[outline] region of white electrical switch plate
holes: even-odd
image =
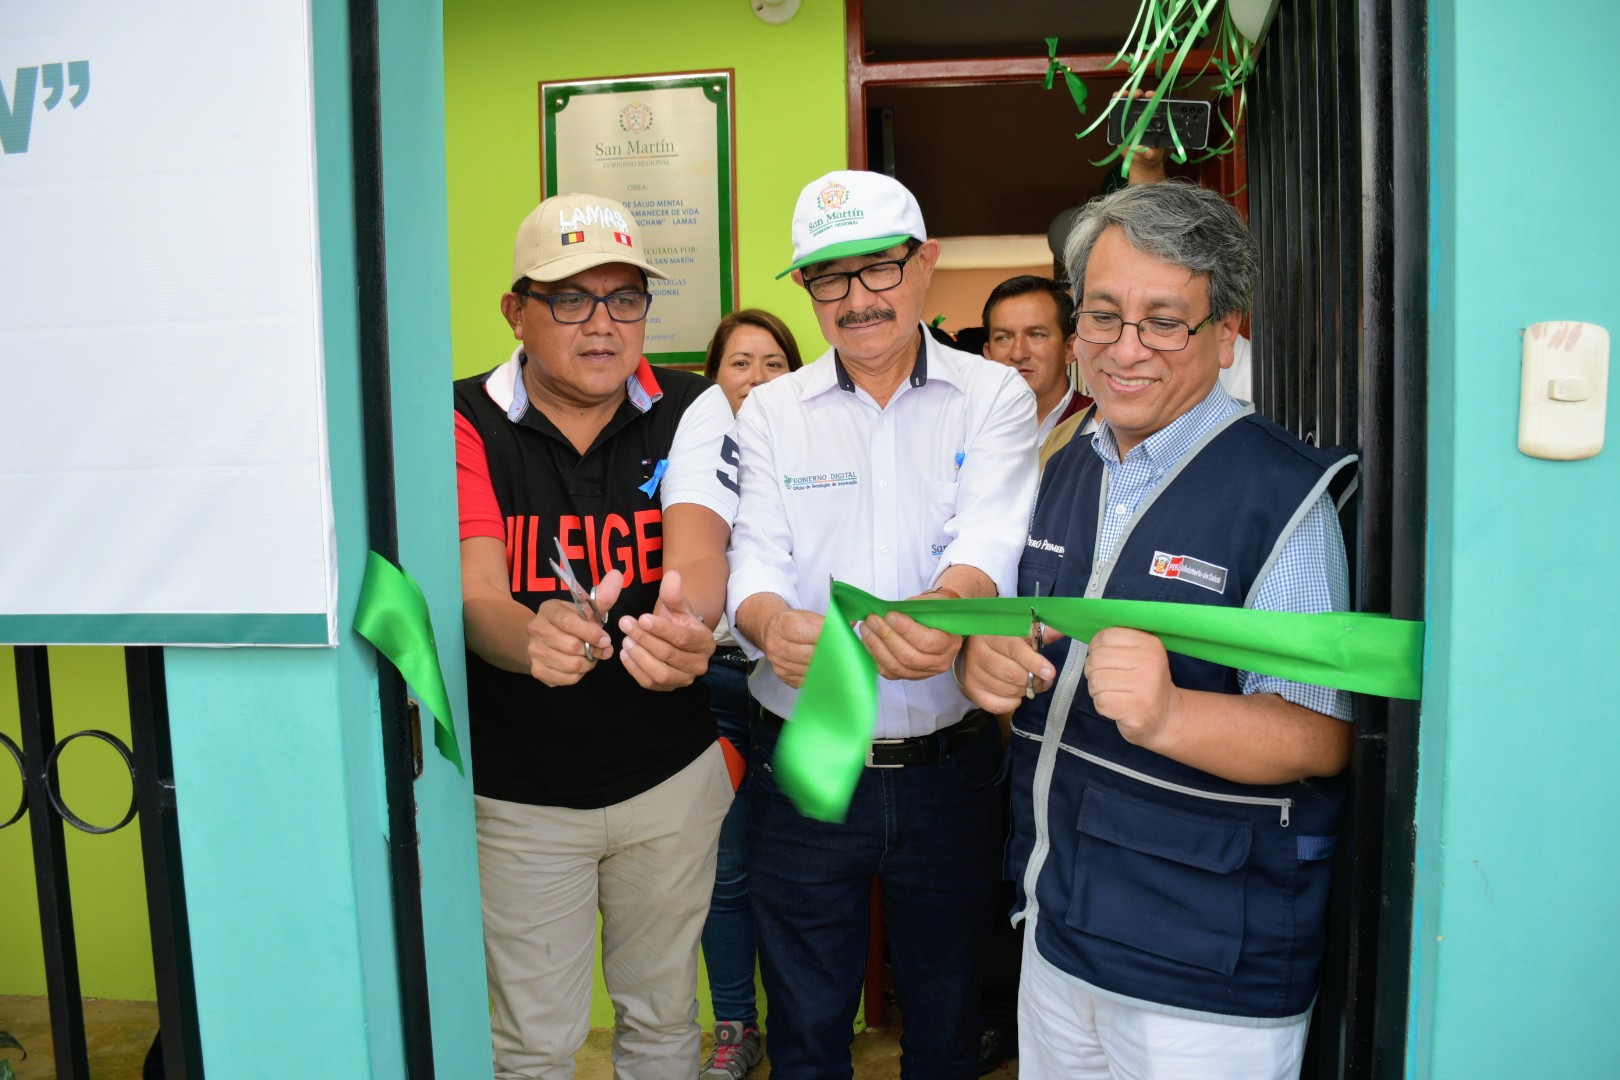
[[[1569,321],[1551,321],[1534,324],[1524,331],[1518,449],[1528,456],[1557,460],[1573,460],[1593,457],[1603,449],[1610,345],[1609,331],[1593,324]]]

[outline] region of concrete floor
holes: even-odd
[[[854,1037],[851,1048],[855,1080],[896,1080],[899,1076],[899,1027],[880,1030],[869,1030]],[[613,1080],[610,1056],[612,1031],[605,1029],[591,1031],[586,1044],[576,1057],[576,1080]],[[995,1080],[1015,1080],[1018,1075],[1017,1061],[1005,1064],[990,1076]],[[770,1075],[769,1059],[748,1074],[748,1080],[768,1080]],[[704,1035],[704,1058],[708,1056],[712,1041],[709,1035]]]
[[[85,999],[85,1017],[90,1074],[96,1080],[140,1080],[142,1063],[157,1027],[156,1003]],[[0,1060],[9,1054],[17,1080],[56,1080],[47,1003],[43,997],[0,996],[0,1030],[10,1032],[28,1050],[28,1059],[19,1061],[17,1051],[0,1051]],[[894,1028],[858,1034],[851,1046],[856,1080],[890,1080],[899,1076],[899,1029]],[[612,1080],[611,1030],[593,1030],[576,1058],[576,1080]],[[768,1080],[770,1072],[768,1061],[750,1072],[749,1080]],[[998,1080],[1018,1077],[1015,1061],[992,1075]],[[706,1057],[711,1042],[706,1034],[703,1051]]]
[[[84,1000],[86,1036],[90,1074],[95,1080],[140,1080],[142,1064],[158,1026],[156,1002],[119,1001],[89,998]],[[55,1080],[56,1074],[47,999],[43,997],[0,996],[0,1028],[15,1037],[26,1049],[28,1057],[22,1061],[17,1051],[0,1050],[0,1060],[9,1055],[17,1080]]]

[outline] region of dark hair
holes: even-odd
[[[785,355],[790,371],[798,370],[802,365],[801,355],[793,334],[777,316],[762,309],[751,308],[732,312],[720,320],[708,345],[704,373],[711,380],[715,379],[723,353],[731,335],[739,326],[748,325],[763,329],[773,337]]]
[[[1032,275],[1021,275],[1003,281],[992,290],[984,306],[981,317],[984,330],[988,335],[993,308],[1001,302],[1019,296],[1039,293],[1049,295],[1055,302],[1059,333],[1065,338],[1073,331],[1075,306],[1073,299],[1061,283],[1051,278]]]
[[[1218,320],[1231,313],[1248,313],[1259,268],[1258,246],[1248,228],[1234,208],[1214,192],[1181,179],[1128,186],[1085,204],[1065,245],[1064,257],[1075,294],[1084,297],[1086,265],[1099,236],[1110,227],[1119,226],[1132,248],[1206,278],[1212,317]]]

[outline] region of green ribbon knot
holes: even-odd
[[[873,614],[904,613],[926,626],[959,635],[1028,636],[1032,609],[1043,623],[1075,639],[1088,640],[1104,627],[1121,626],[1156,634],[1168,650],[1234,668],[1303,683],[1391,698],[1416,699],[1421,695],[1424,623],[1371,613],[1304,614],[1178,603],[1061,597],[883,601],[844,582],[834,582],[824,623],[790,722],[783,727],[772,769],[777,782],[803,814],[822,821],[843,822],[875,729],[877,708],[876,664],[857,638],[852,625]]]
[[[466,775],[453,724],[451,708],[440,665],[428,606],[420,587],[410,575],[376,552],[371,550],[355,616],[354,630],[373,644],[395,666],[435,718],[434,743],[440,754]]]

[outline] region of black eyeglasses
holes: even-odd
[[[1186,349],[1192,335],[1197,333],[1205,326],[1213,323],[1213,314],[1195,325],[1167,317],[1149,317],[1136,322],[1125,321],[1118,313],[1098,311],[1083,311],[1076,314],[1076,332],[1081,340],[1094,344],[1112,344],[1120,340],[1125,326],[1135,326],[1142,345],[1155,351],[1171,352]]]
[[[514,293],[548,304],[555,321],[565,324],[578,324],[587,322],[593,317],[598,304],[605,306],[612,321],[620,323],[633,323],[643,321],[649,312],[652,295],[644,291],[619,291],[602,296],[586,293],[570,292],[546,294],[523,288],[515,288]]]
[[[903,279],[905,265],[918,249],[914,249],[898,260],[888,260],[871,264],[856,271],[828,273],[804,280],[803,284],[814,300],[821,302],[832,302],[845,298],[850,292],[852,279],[858,278],[867,290],[874,293],[890,290],[898,286]]]

